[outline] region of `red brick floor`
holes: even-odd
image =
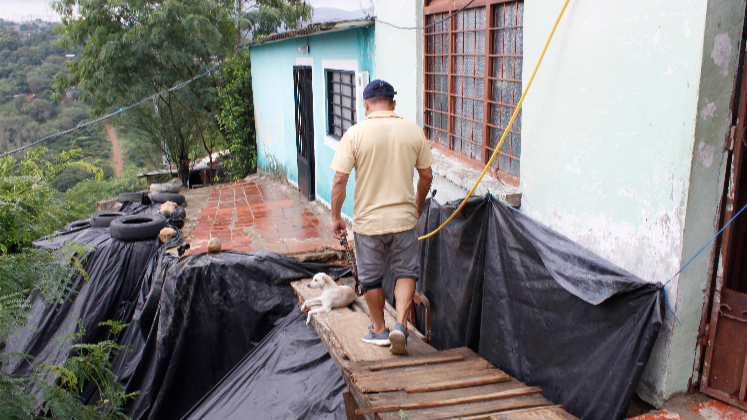
[[[737,408],[728,405],[724,403],[710,398],[702,394],[687,394],[678,396],[664,403],[664,409],[658,410],[630,419],[631,420],[747,420],[747,413]]]
[[[204,210],[194,231],[190,254],[206,252],[208,242],[212,237],[220,239],[223,250],[250,251],[267,251],[285,254],[293,254],[318,250],[326,248],[340,249],[339,242],[332,235],[329,225],[321,221],[330,219],[317,213],[312,205],[289,187],[267,177],[257,177],[247,181],[241,181],[216,187],[209,196]]]

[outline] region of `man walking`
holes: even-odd
[[[347,182],[352,169],[356,169],[353,228],[359,280],[373,320],[370,332],[362,338],[366,343],[390,347],[390,353],[407,355],[407,337],[406,320],[410,310],[419,275],[418,246],[415,226],[422,210],[422,205],[431,186],[433,157],[429,146],[421,128],[415,124],[402,119],[395,114],[394,88],[383,80],[373,80],[363,91],[366,119],[350,128],[343,136],[331,165],[336,172],[332,189],[332,227],[334,236],[338,239],[347,234],[345,222],[341,219],[341,208],[345,199]],[[391,255],[391,269],[396,277],[395,295],[397,315],[397,323],[393,331],[386,328],[384,321],[385,298],[382,287],[385,260]],[[417,192],[413,191],[414,170],[419,174]]]

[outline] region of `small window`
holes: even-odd
[[[344,134],[356,121],[356,111],[355,72],[351,71],[326,70],[327,90],[328,124],[328,134],[337,139],[341,139]]]

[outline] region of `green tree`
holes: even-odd
[[[313,15],[313,7],[304,0],[238,0],[238,14],[243,18],[240,26],[243,34],[242,38],[260,39],[281,29],[293,30],[299,28],[305,21],[309,21]]]
[[[223,64],[224,85],[218,88],[217,106],[220,110],[217,117],[221,130],[225,136],[229,145],[230,155],[224,166],[225,170],[233,180],[240,179],[256,171],[257,157],[250,60],[249,53],[245,52],[229,59]]]
[[[93,106],[96,113],[125,106],[189,80],[205,72],[234,51],[237,39],[232,0],[94,0],[90,1],[61,0],[53,4],[62,18],[62,44],[84,47],[76,60],[68,62],[69,77],[62,74],[55,75],[55,86],[59,92],[74,86],[82,91],[82,98]],[[200,144],[208,152],[216,139],[209,137],[218,133],[213,106],[216,94],[215,73],[192,82],[182,89],[166,93],[130,111],[133,115],[128,121],[140,130],[176,164],[181,178],[186,183],[191,155]]]

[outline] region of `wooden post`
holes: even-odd
[[[347,420],[365,420],[364,416],[356,414],[355,412],[359,407],[355,399],[352,395],[348,389],[343,392],[343,397],[345,405],[345,409],[347,418]]]

